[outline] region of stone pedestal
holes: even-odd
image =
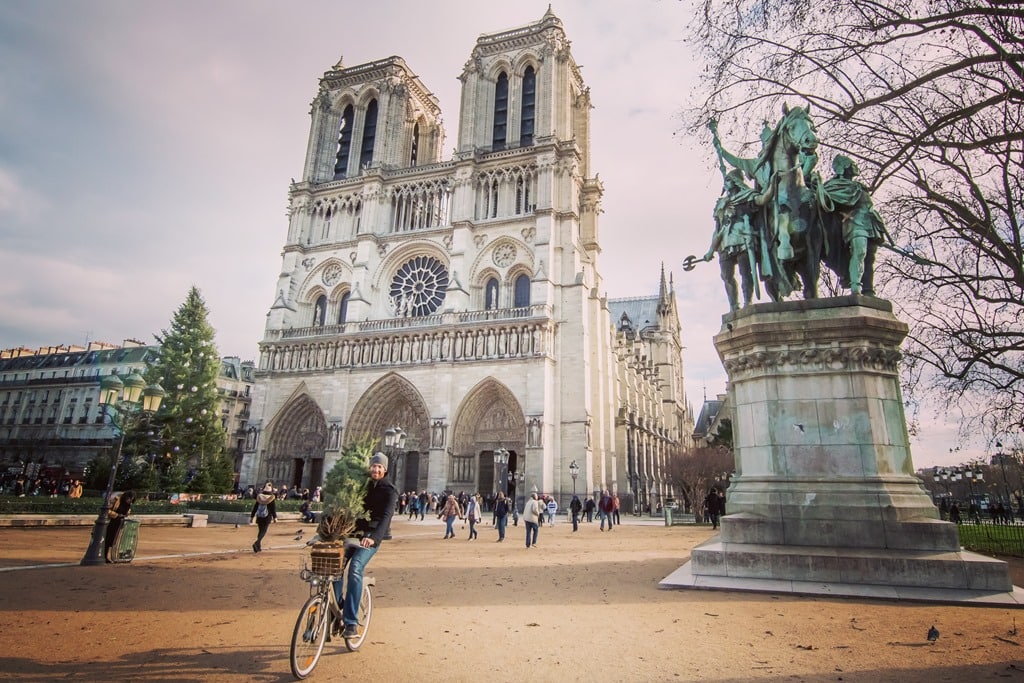
[[[960,551],[955,525],[939,520],[935,506],[914,473],[898,377],[899,348],[908,328],[893,316],[889,302],[871,297],[848,297],[755,305],[729,315],[714,342],[728,374],[737,470],[727,494],[728,515],[721,520],[721,535],[694,549],[686,568],[695,587],[737,587],[737,580],[756,591],[757,581],[766,581],[765,590],[778,590],[779,581],[795,587],[817,583],[1013,593],[1006,563]],[[827,591],[839,594],[865,594],[859,589]]]

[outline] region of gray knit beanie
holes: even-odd
[[[376,464],[382,465],[386,471],[388,468],[388,459],[386,455],[380,452],[377,452],[370,458],[369,465],[372,466]]]

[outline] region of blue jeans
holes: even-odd
[[[451,515],[446,518],[446,537],[455,537],[453,526],[456,519],[456,515]]]
[[[496,525],[499,536],[499,540],[503,540],[505,536],[505,532],[507,524],[508,519],[507,515],[501,515],[496,518]]]
[[[378,547],[374,546],[369,548],[351,548],[347,570],[348,582],[348,590],[346,595],[342,596],[342,581],[334,582],[335,597],[342,607],[343,623],[348,626],[358,624],[358,615],[363,587],[363,577],[365,567],[377,551]]]
[[[526,535],[526,548],[536,544],[538,533],[538,523],[524,520]]]

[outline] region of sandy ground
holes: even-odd
[[[446,542],[439,520],[397,521],[390,540],[369,565],[377,581],[371,632],[359,653],[347,653],[339,641],[328,645],[312,680],[393,681],[583,681],[949,681],[1024,680],[1024,612],[1001,608],[961,607],[739,593],[659,589],[658,583],[688,558],[689,550],[712,534],[710,529],[626,524],[607,533],[590,524],[574,534],[565,522],[541,529],[538,548],[525,549],[522,528],[510,527],[507,541],[496,544],[496,532],[484,523],[478,541],[466,541],[467,529]],[[296,614],[308,591],[297,575],[306,549],[294,539],[298,528],[311,535],[313,527],[284,522],[273,525],[260,555],[250,552],[255,527],[212,526],[205,529],[141,527],[138,557],[131,565],[76,566],[88,544],[89,528],[0,530],[0,681],[289,681],[288,648]],[[1015,584],[1024,583],[1024,563],[1013,565]],[[942,634],[934,644],[925,639],[933,623]],[[73,566],[26,567],[65,561]]]

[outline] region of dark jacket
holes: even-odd
[[[272,520],[277,520],[275,499],[277,498],[272,494],[266,494],[261,492],[257,496],[250,515],[250,522],[255,519],[258,523],[268,523]],[[257,512],[260,504],[267,505],[268,515],[264,518],[257,518]]]
[[[379,546],[388,534],[391,522],[397,503],[399,495],[398,491],[386,477],[375,482],[371,479],[368,483],[366,493],[364,497],[364,506],[370,517],[369,520],[363,519],[357,520],[356,531],[361,533],[366,537],[372,538],[375,546]]]

